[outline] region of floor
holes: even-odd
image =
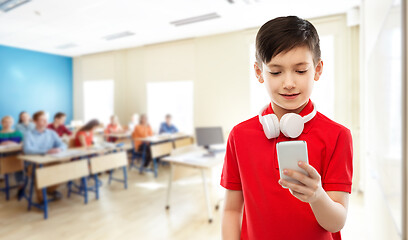
[[[135,170],[129,170],[129,188],[125,191],[121,183],[115,182],[110,185],[107,184],[107,176],[102,176],[103,185],[101,189],[100,200],[96,201],[92,193],[89,205],[84,205],[82,198],[74,195],[69,200],[65,197],[59,201],[50,204],[49,220],[43,220],[41,211],[36,210],[26,211],[27,203],[23,201],[19,202],[15,199],[15,192],[13,192],[13,199],[7,202],[4,198],[4,194],[0,194],[0,239],[23,239],[27,240],[36,239],[104,239],[185,240],[189,239],[200,240],[220,239],[220,213],[214,209],[214,221],[210,225],[208,222],[202,187],[201,179],[199,175],[176,181],[172,188],[171,210],[165,211],[165,201],[167,182],[169,170],[169,166],[161,166],[158,179],[154,178],[151,173],[140,174]],[[356,239],[361,240],[366,239],[362,235],[362,196],[358,194],[352,194],[348,221],[342,235],[344,240]],[[222,190],[215,185],[211,188],[213,203],[222,198]],[[66,194],[66,189],[63,185],[60,189],[62,193]],[[121,171],[116,171],[117,177],[121,177]]]

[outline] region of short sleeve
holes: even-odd
[[[234,133],[234,129],[233,129],[230,134],[228,139],[226,151],[223,168],[221,178],[221,186],[222,186],[227,189],[232,190],[242,190],[240,175],[237,160],[235,141]]]
[[[324,176],[322,179],[322,184],[325,191],[341,191],[351,193],[352,180],[353,170],[353,154],[352,137],[349,129],[343,129],[339,134],[336,143],[335,147],[332,154]]]

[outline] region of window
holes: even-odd
[[[178,81],[176,82],[163,82],[147,83],[147,100],[148,112],[147,112],[149,121],[154,132],[158,133],[160,125],[165,119],[165,114],[171,114],[173,124],[177,127],[180,132],[187,133],[193,133],[193,81]]]
[[[84,117],[85,123],[92,119],[97,119],[106,125],[109,122],[110,116],[114,114],[114,84],[113,80],[98,80],[94,81],[84,81]]]

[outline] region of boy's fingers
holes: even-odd
[[[295,192],[297,192],[305,195],[312,194],[310,189],[304,186],[294,183],[292,183],[288,181],[282,180],[279,181],[279,182],[282,186],[286,187]]]
[[[288,170],[284,170],[284,174],[291,177],[292,178],[299,181],[305,185],[307,185],[308,186],[313,184],[314,183],[314,179],[311,178],[300,172],[293,170],[292,171]]]
[[[316,179],[320,179],[320,175],[315,168],[314,168],[310,165],[304,162],[300,161],[298,163],[299,167],[303,169],[308,173],[311,178]]]

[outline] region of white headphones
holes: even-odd
[[[263,127],[264,132],[267,138],[269,139],[278,137],[281,131],[287,138],[297,138],[302,133],[304,128],[304,124],[313,119],[317,113],[315,104],[313,102],[313,111],[309,114],[303,117],[298,114],[294,113],[288,113],[282,116],[279,122],[277,115],[273,114],[269,114],[262,116],[263,111],[270,106],[269,104],[262,108],[258,116],[260,122]]]

